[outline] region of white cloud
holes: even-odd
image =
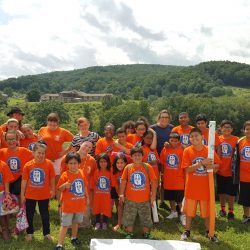
[[[0,78],[45,72],[56,70],[65,70],[96,65],[139,63],[152,63],[186,65],[194,64],[209,60],[229,60],[250,63],[250,44],[248,39],[250,27],[250,3],[245,0],[203,0],[174,0],[97,0],[45,0],[41,1],[35,0],[1,0],[0,5]]]

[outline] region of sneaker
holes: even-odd
[[[107,230],[107,223],[103,223],[102,226],[102,228],[103,230]]]
[[[227,214],[227,219],[230,220],[234,220],[234,213],[230,212]]]
[[[53,238],[50,234],[48,234],[44,236],[44,239],[49,241],[53,241],[54,240],[54,236]]]
[[[55,247],[55,250],[64,250],[63,246],[59,245]]]
[[[249,217],[245,215],[243,215],[243,217],[241,221],[242,224],[245,224],[249,222],[250,221],[250,217]]]
[[[219,243],[219,240],[217,236],[215,235],[211,237],[208,237],[210,241],[214,242],[215,243]]]
[[[171,211],[170,215],[165,218],[169,219],[178,218],[178,212],[176,211]]]
[[[143,236],[144,240],[145,239],[153,240],[154,239],[151,235],[150,233],[144,233]]]
[[[132,233],[127,233],[125,237],[127,239],[133,239],[134,238],[134,234]]]
[[[96,223],[95,226],[94,230],[100,230],[101,228],[101,224],[100,223]]]
[[[222,210],[219,211],[219,216],[222,217],[226,217],[227,215],[226,211]]]
[[[75,239],[71,239],[71,244],[76,247],[80,246],[81,245],[81,241],[77,238],[73,238]]]
[[[181,214],[180,217],[180,221],[183,227],[184,226],[186,225],[186,215],[185,214]]]
[[[161,202],[159,206],[159,208],[165,209],[166,210],[170,212],[171,212],[171,210],[169,206],[164,202]]]
[[[181,236],[180,240],[185,241],[183,240],[187,240],[190,236],[190,231],[185,230],[183,234]]]

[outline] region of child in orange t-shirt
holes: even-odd
[[[176,209],[176,202],[178,205],[181,212],[183,197],[184,199],[184,175],[183,170],[181,167],[183,151],[183,147],[180,141],[180,135],[172,131],[169,136],[169,147],[164,147],[160,155],[161,163],[162,163],[163,175],[164,197],[165,200],[169,200],[171,209],[171,214],[166,218],[169,219],[178,218],[178,213]],[[180,220],[183,226],[185,226],[186,219],[184,214],[182,212],[180,215]]]
[[[148,126],[145,121],[141,120],[137,120],[135,124],[135,133],[133,134],[128,134],[126,140],[134,146],[140,147],[142,144],[143,138],[143,134],[148,130]]]
[[[102,153],[106,153],[110,156],[113,149],[114,143],[113,135],[114,137],[114,128],[113,124],[109,123],[107,123],[104,128],[104,133],[105,137],[98,140],[96,144],[95,152],[95,156],[98,157],[98,155]]]
[[[121,178],[124,169],[127,164],[127,160],[126,156],[122,153],[118,153],[115,157],[114,161],[112,165],[112,180],[111,197],[115,202],[117,213],[118,211],[118,221],[117,225],[112,229],[115,231],[116,231],[121,227],[123,210],[123,204],[119,203],[119,196],[120,190]]]
[[[155,135],[155,133],[151,131],[153,130],[148,130],[144,133],[143,138],[142,146],[143,152],[143,157],[142,161],[148,163],[153,167],[157,181],[157,185],[158,187],[160,176],[159,169],[160,165],[160,161],[159,156],[156,149],[151,149],[151,146],[153,142]]]
[[[29,226],[26,231],[27,233],[26,240],[31,241],[33,237],[34,231],[33,223],[33,219],[35,211],[36,203],[38,203],[39,210],[43,226],[43,234],[45,238],[51,241],[53,239],[50,235],[50,227],[49,204],[49,199],[54,197],[55,193],[55,174],[54,170],[53,165],[50,160],[45,159],[46,149],[47,149],[46,145],[40,143],[36,143],[33,148],[33,153],[34,159],[26,163],[23,170],[21,189],[21,205],[25,202],[27,218]]]
[[[180,136],[180,141],[183,146],[186,147],[190,145],[189,136],[189,134],[191,130],[193,127],[188,124],[189,120],[189,116],[187,112],[181,112],[179,115],[179,121],[180,125],[173,128],[171,132],[175,132],[179,134]]]
[[[181,167],[185,170],[186,178],[184,207],[183,210],[186,216],[186,224],[184,233],[181,236],[181,240],[185,240],[189,238],[190,234],[192,220],[196,215],[196,210],[199,203],[201,213],[201,217],[205,219],[206,232],[208,236],[209,224],[209,182],[207,169],[213,169],[217,171],[221,162],[217,154],[215,152],[214,162],[213,164],[212,159],[208,158],[208,147],[202,144],[202,132],[197,128],[193,128],[190,132],[189,138],[192,145],[184,149],[182,163]],[[213,236],[208,238],[214,242],[218,242],[217,236]]]
[[[239,144],[240,160],[239,164],[240,168],[240,188],[239,199],[238,203],[243,206],[243,210],[244,214],[243,213],[242,223],[245,224],[249,222],[250,222],[250,196],[249,198],[250,190],[250,120],[245,122],[243,126],[243,130],[246,138],[240,139]]]
[[[92,188],[94,192],[93,206],[93,210],[92,212],[95,216],[96,220],[95,229],[96,230],[102,229],[105,230],[107,229],[108,217],[111,217],[111,193],[112,179],[111,166],[109,157],[107,153],[103,153],[98,155],[97,162],[97,168],[94,174],[92,181]],[[101,214],[102,216],[102,222],[101,219]]]
[[[9,193],[9,182],[13,180],[13,176],[8,166],[5,162],[1,161],[0,162],[0,192],[5,192],[7,199],[10,194]],[[2,230],[2,234],[3,240],[7,241],[10,239],[9,226],[9,216],[5,215],[4,216],[0,216],[0,225]]]
[[[88,191],[88,185],[87,180],[83,172],[83,170],[79,169],[81,161],[80,155],[77,153],[67,153],[65,161],[68,166],[68,170],[63,173],[58,181],[57,188],[62,192],[61,196],[62,208],[61,224],[60,231],[58,241],[56,248],[58,250],[63,249],[62,245],[66,235],[68,229],[71,225],[72,230],[71,239],[71,244],[76,247],[81,245],[81,241],[77,237],[78,230],[78,226],[83,220],[83,214],[86,209],[86,204],[87,206],[89,202]]]
[[[23,147],[27,148],[32,151],[33,147],[38,140],[38,136],[34,133],[32,132],[34,131],[33,127],[29,124],[23,124],[21,130],[24,135],[24,138],[20,139],[20,146]]]
[[[126,228],[127,234],[126,238],[130,239],[134,237],[133,231],[135,219],[138,213],[140,218],[140,222],[143,227],[143,237],[146,239],[152,239],[152,238],[149,232],[151,225],[152,227],[151,209],[151,205],[155,202],[156,198],[157,182],[155,174],[153,168],[148,164],[142,162],[143,156],[143,152],[142,148],[135,147],[131,149],[131,155],[133,163],[126,166],[123,172],[122,179],[120,187],[120,202],[124,203],[125,200],[123,215],[122,223]],[[149,189],[151,184],[151,190]]]
[[[231,121],[227,120],[223,120],[220,125],[220,130],[222,134],[219,138],[220,140],[220,157],[222,163],[218,171],[216,176],[217,184],[217,192],[219,196],[221,208],[218,214],[222,217],[227,217],[228,220],[234,220],[234,207],[235,197],[238,193],[239,185],[237,184],[233,184],[232,171],[232,158],[235,148],[237,142],[239,138],[231,134],[233,130],[233,125]],[[228,215],[225,208],[225,207],[228,201]]]
[[[18,147],[17,143],[18,139],[18,136],[17,131],[6,131],[5,136],[7,144],[7,148],[4,148],[0,149],[0,159],[8,164],[9,168],[11,171],[13,175],[14,179],[10,183],[10,193],[14,194],[18,196],[20,195],[21,191],[21,178],[23,170],[24,165],[33,158],[32,153],[31,151],[23,147]]]

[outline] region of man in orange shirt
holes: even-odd
[[[183,170],[181,167],[183,151],[183,148],[180,142],[180,135],[172,131],[169,136],[169,147],[164,147],[160,155],[160,159],[162,164],[163,174],[164,198],[166,200],[170,201],[171,210],[171,214],[166,218],[169,219],[178,218],[178,213],[176,210],[176,202],[178,205],[180,210],[181,210],[183,198],[184,198],[184,177]],[[180,214],[180,220],[183,226],[185,226],[186,219],[184,214]]]
[[[181,112],[179,115],[179,121],[180,125],[173,128],[171,132],[175,132],[179,134],[180,136],[180,141],[183,146],[186,147],[190,145],[189,136],[189,134],[191,130],[193,127],[188,124],[189,122],[189,116],[187,112]]]
[[[219,214],[222,218],[227,216],[228,220],[234,220],[234,207],[235,197],[238,193],[239,186],[233,184],[232,171],[232,158],[235,148],[237,142],[239,138],[236,136],[232,135],[233,125],[231,121],[227,120],[223,120],[220,125],[220,130],[222,134],[219,138],[220,140],[220,156],[222,163],[217,173],[217,192],[219,196],[220,200],[221,209]],[[228,215],[225,208],[226,202],[228,202]]]
[[[142,163],[143,153],[143,149],[135,147],[131,149],[131,155],[133,163],[126,166],[123,172],[121,180],[120,191],[120,201],[122,204],[125,200],[123,218],[123,224],[126,228],[127,232],[126,238],[130,239],[134,237],[133,232],[133,228],[136,216],[138,212],[140,219],[140,221],[143,227],[143,237],[146,239],[152,239],[149,230],[152,225],[151,212],[151,206],[156,199],[156,192],[157,188],[156,177],[153,168],[147,164],[146,166]],[[151,185],[151,192],[150,189],[150,183]]]
[[[196,215],[197,205],[199,204],[201,213],[201,217],[205,219],[206,233],[207,238],[208,237],[209,223],[209,182],[207,169],[211,169],[218,170],[220,162],[219,156],[215,153],[214,162],[213,164],[212,159],[207,158],[208,154],[208,147],[202,144],[202,132],[197,128],[193,128],[190,132],[189,138],[192,145],[184,149],[183,158],[181,167],[185,170],[186,178],[184,207],[183,210],[186,216],[186,223],[185,230],[181,237],[181,240],[185,240],[190,237],[190,233],[192,220]],[[213,236],[208,238],[214,242],[218,242],[217,236]]]
[[[70,147],[68,147],[65,151],[63,148],[63,144],[66,142],[71,142],[73,138],[73,134],[67,130],[63,128],[59,127],[59,116],[55,113],[50,113],[47,117],[47,126],[45,127],[40,128],[38,132],[39,139],[43,140],[46,144],[47,144],[48,148],[46,152],[46,158],[47,158],[53,162],[55,172],[56,176],[55,178],[56,186],[60,175],[60,167],[62,156],[66,154],[70,149]],[[56,191],[56,197],[58,201],[59,199],[59,193],[57,189]]]
[[[246,121],[243,126],[243,129],[245,137],[239,141],[240,162],[240,190],[239,199],[238,203],[243,206],[243,210],[244,214],[243,213],[242,223],[245,224],[249,222],[250,222],[250,195],[249,197],[250,191],[250,121]]]

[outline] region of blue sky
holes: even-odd
[[[0,0],[0,79],[30,74],[34,74],[59,70],[67,70],[99,65],[146,63],[173,65],[194,65],[204,61],[217,60],[228,60],[250,64],[250,1],[246,0],[133,0],[21,0]]]

